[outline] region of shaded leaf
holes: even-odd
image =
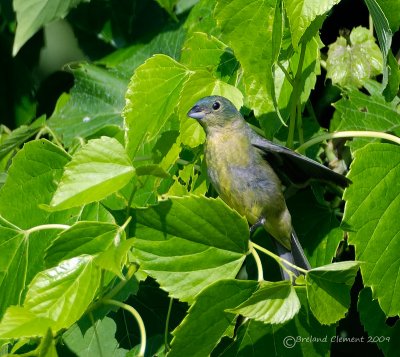
[[[343,262],[335,263],[316,268],[309,271],[306,276],[307,292],[310,308],[314,315],[321,324],[332,324],[343,318],[350,305],[350,289],[353,284],[359,266],[358,262],[347,261],[349,262]]]
[[[170,357],[177,356],[204,356],[209,355],[221,338],[226,334],[228,329],[233,329],[236,315],[225,311],[236,306],[250,297],[257,287],[257,282],[251,281],[227,280],[223,280],[212,285],[205,290],[197,297],[195,302],[188,311],[188,314],[180,325],[173,332],[174,338],[171,345]]]

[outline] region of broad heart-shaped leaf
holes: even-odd
[[[379,347],[384,353],[385,356],[396,356],[400,348],[400,339],[397,337],[400,336],[400,322],[398,319],[392,328],[386,322],[387,318],[382,310],[381,310],[377,301],[372,299],[372,293],[369,288],[365,288],[359,293],[358,308],[361,322],[364,328],[373,341],[377,343]]]
[[[136,69],[135,73],[131,79],[126,96],[126,104],[123,113],[127,129],[128,146],[128,152],[131,157],[135,157],[139,150],[143,150],[143,147],[150,142],[155,142],[159,134],[164,131],[164,127],[172,114],[178,102],[181,90],[185,82],[189,77],[191,73],[188,69],[169,57],[164,55],[155,55],[149,59],[142,65]]]
[[[35,1],[13,0],[13,6],[17,16],[17,28],[13,48],[13,55],[15,56],[19,50],[25,43],[32,36],[43,26],[57,19],[65,17],[70,9],[75,7],[80,3],[84,1],[91,1],[89,0],[37,0]]]
[[[251,297],[235,308],[226,311],[239,314],[252,319],[266,323],[275,324],[282,324],[293,318],[300,311],[300,302],[293,286],[290,281],[283,281],[279,282],[260,282],[257,290],[253,293]]]
[[[72,157],[71,161],[66,165],[64,173],[50,204],[51,209],[60,210],[83,205],[92,202],[100,200],[117,191],[127,184],[134,174],[134,169],[130,160],[121,144],[116,139],[107,137],[91,140],[75,153]]]
[[[366,130],[392,132],[399,136],[400,134],[400,114],[397,110],[397,103],[394,101],[387,103],[382,95],[374,93],[370,95],[355,90],[351,90],[344,93],[344,97],[334,104],[336,110],[332,121],[330,131],[360,130]]]
[[[368,29],[361,27],[357,27],[352,30],[350,36],[350,46],[344,37],[340,37],[333,44],[329,45],[328,57],[326,63],[327,73],[327,77],[332,79],[332,83],[347,87],[361,87],[370,78],[382,73],[383,65],[383,58],[379,48],[375,43],[375,39]]]
[[[31,311],[38,317],[44,317],[55,321],[54,328],[56,330],[69,327],[80,318],[96,295],[100,282],[100,269],[93,263],[93,257],[85,255],[62,261],[58,266],[39,272],[32,281],[29,286],[24,303],[24,307]]]
[[[46,140],[36,140],[28,143],[15,155],[10,166],[7,179],[0,191],[0,216],[14,225],[22,229],[27,229],[47,223],[57,223],[68,224],[77,220],[84,210],[80,209],[67,210],[60,212],[50,213],[40,209],[39,203],[49,203],[56,188],[56,183],[60,178],[64,167],[69,160],[68,155],[58,147]],[[24,237],[19,234],[11,232],[3,232],[0,241],[2,246],[0,262],[2,274],[16,279],[4,278],[0,291],[0,317],[4,312],[4,308],[9,305],[19,303],[24,286],[40,271],[44,269],[43,254],[48,245],[59,231],[48,230],[30,234],[29,237]]]
[[[315,31],[316,33],[321,25],[322,25],[323,17],[334,5],[340,2],[340,0],[284,0],[283,2],[289,22],[293,47],[296,49],[304,34],[315,26]],[[313,27],[309,27],[314,22]],[[309,35],[314,36],[314,33]]]
[[[272,65],[274,61],[272,34],[276,2],[275,0],[218,0],[215,8],[214,15],[221,30],[223,37],[234,51],[235,56],[239,61],[243,70],[243,80],[248,102],[257,117],[269,112],[274,111],[274,106],[272,97],[274,85],[272,74]]]
[[[387,144],[369,144],[354,153],[354,158],[349,175],[353,183],[346,190],[344,196],[346,203],[343,221],[344,227],[349,229],[349,243],[355,245],[356,259],[363,262],[361,269],[364,285],[371,288],[373,292],[373,298],[378,300],[383,311],[389,316],[399,315],[400,311],[400,261],[399,257],[400,243],[400,222],[399,218],[400,204],[400,184],[399,180],[400,170],[400,150],[399,146]]]
[[[75,224],[65,231],[61,232],[46,251],[45,260],[47,266],[51,267],[57,265],[60,261],[69,259],[83,254],[92,255],[105,251],[110,248],[112,244],[118,245],[121,239],[120,230],[118,226],[114,224],[98,222],[84,222],[82,221]]]
[[[244,356],[264,356],[268,355],[277,356],[325,356],[329,355],[331,343],[331,338],[335,336],[335,326],[324,326],[318,323],[309,308],[304,286],[300,288],[296,287],[295,289],[301,303],[301,308],[299,312],[293,319],[282,325],[265,324],[254,320],[250,320],[238,328],[235,338],[229,346],[219,356],[223,357]]]
[[[87,330],[83,333],[77,324],[73,325],[70,329],[63,334],[63,340],[70,350],[74,352],[78,356],[84,357],[97,356],[124,357],[128,351],[121,348],[119,348],[118,341],[115,339],[116,327],[114,320],[108,317],[104,317],[102,320],[98,320]]]
[[[186,196],[184,197],[174,197],[146,209],[139,209],[135,211],[137,225],[135,235],[134,254],[138,259],[141,269],[157,280],[161,287],[175,297],[183,301],[191,302],[198,293],[207,286],[218,280],[228,278],[234,278],[239,270],[248,251],[248,242],[249,232],[246,220],[231,209],[220,199],[211,199],[200,196]]]
[[[314,315],[321,324],[332,324],[343,318],[350,305],[350,290],[353,283],[360,264],[357,262],[349,261],[330,264],[310,270],[306,275],[307,293],[310,308]]]
[[[191,76],[185,84],[180,99],[179,106],[181,142],[186,145],[191,147],[195,147],[205,142],[205,133],[197,121],[187,116],[188,111],[193,107],[198,100],[206,96],[213,95],[219,95],[228,98],[237,107],[238,111],[243,104],[243,95],[237,88],[213,77],[208,71],[202,70],[198,70]]]
[[[183,321],[173,332],[174,338],[171,345],[170,357],[191,356],[195,357],[208,356],[221,338],[233,331],[236,314],[225,311],[236,306],[250,297],[257,287],[258,283],[254,281],[222,280],[213,284],[199,294],[195,302],[188,311],[188,314]]]
[[[128,84],[128,80],[114,72],[93,64],[83,63],[69,65],[68,70],[73,73],[75,80],[75,84],[70,93],[70,97],[61,96],[54,112],[48,121],[48,125],[57,135],[61,137],[64,145],[70,146],[75,138],[85,138],[90,136],[107,126],[122,126],[122,121],[121,112],[124,106],[124,96]]]

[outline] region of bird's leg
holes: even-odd
[[[259,227],[264,225],[266,220],[265,217],[261,217],[258,221],[251,226],[249,230],[250,230],[250,236],[253,235],[253,234],[258,227],[259,229]]]

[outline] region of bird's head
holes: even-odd
[[[242,118],[240,114],[231,101],[226,98],[219,96],[209,96],[201,99],[194,105],[187,115],[192,118],[197,120],[203,127],[206,131],[212,128],[222,128],[228,125],[230,125],[235,121]]]

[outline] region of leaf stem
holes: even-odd
[[[400,138],[391,134],[384,133],[375,131],[342,131],[344,132],[327,133],[316,137],[308,141],[297,148],[296,151],[300,153],[304,153],[306,149],[313,145],[326,140],[338,138],[357,137],[368,137],[384,139],[395,143],[400,145]]]
[[[301,45],[300,56],[297,71],[294,80],[293,85],[293,89],[291,97],[290,106],[289,132],[288,134],[287,145],[289,148],[293,148],[295,126],[297,115],[296,115],[298,108],[298,102],[300,101],[301,91],[302,68],[304,63],[306,46],[304,42]]]
[[[30,234],[37,231],[46,230],[56,229],[63,230],[69,229],[72,226],[61,224],[44,224],[46,225],[41,225],[33,227],[25,231],[26,234]]]
[[[295,265],[283,258],[282,258],[266,249],[259,245],[253,242],[252,241],[252,246],[267,255],[274,259],[283,268],[291,275],[293,275],[293,272],[289,271],[288,270],[282,263],[283,263],[293,268],[302,273],[307,274],[308,271]]]
[[[292,76],[283,65],[282,63],[278,61],[277,63],[279,67],[282,71],[284,73],[285,77],[291,85],[293,88],[294,84],[293,78]]]
[[[164,339],[165,349],[167,353],[170,349],[170,347],[168,341],[168,334],[170,318],[172,309],[173,299],[171,296],[169,303],[168,309],[165,326],[165,327]]]
[[[263,273],[263,269],[262,265],[261,260],[257,252],[254,248],[254,246],[252,242],[250,242],[251,247],[250,252],[252,255],[255,261],[257,268],[258,276],[258,280],[259,282],[264,280]]]
[[[133,316],[136,320],[138,324],[140,332],[140,349],[138,355],[140,357],[144,357],[145,353],[146,345],[146,332],[144,324],[142,319],[140,315],[136,309],[129,305],[115,300],[109,299],[104,299],[101,301],[105,304],[108,304],[117,306],[124,309],[133,315]]]

